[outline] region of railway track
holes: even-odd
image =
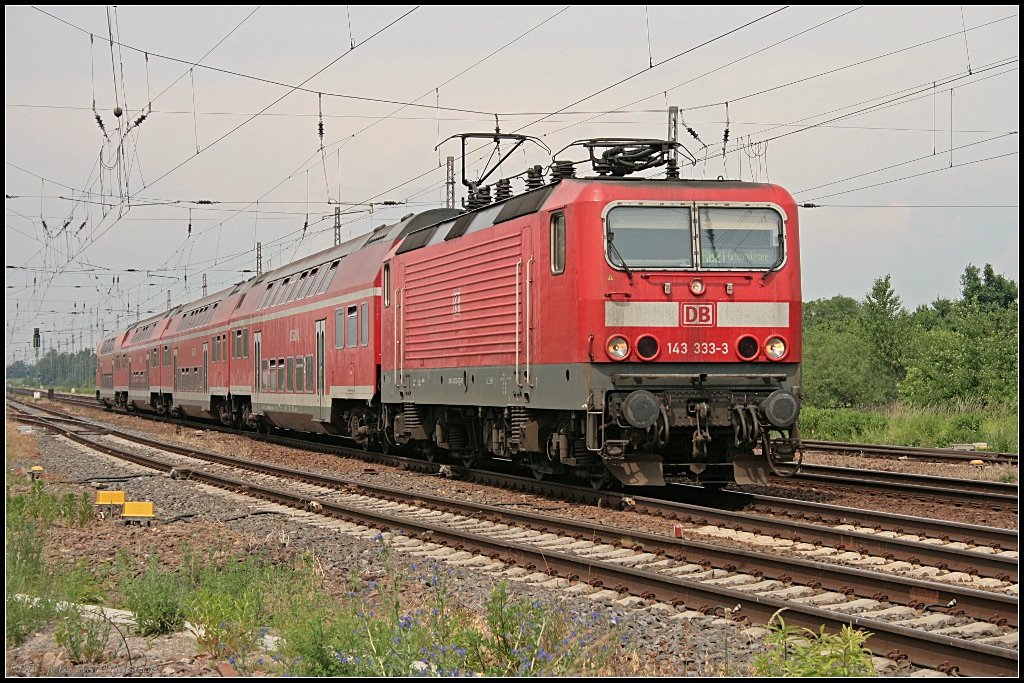
[[[1016,597],[923,581],[763,552],[734,550],[558,518],[434,497],[427,501],[422,494],[371,488],[362,483],[258,463],[243,464],[260,468],[262,481],[238,477],[239,460],[213,454],[224,472],[211,472],[210,455],[175,446],[169,460],[167,446],[148,444],[127,449],[121,434],[103,433],[90,423],[75,424],[63,419],[48,426],[91,448],[197,481],[238,490],[294,507],[306,507],[386,530],[398,528],[449,546],[447,550],[471,547],[482,560],[499,556],[529,570],[539,567],[556,570],[566,580],[586,578],[591,586],[615,586],[615,591],[708,609],[736,603],[745,617],[766,621],[777,608],[786,608],[788,623],[836,627],[847,622],[873,631],[873,644],[909,655],[917,665],[964,673],[1005,675],[1007,666],[1016,667],[1016,652],[990,642],[1004,643],[1016,636]],[[281,483],[280,476],[302,479],[303,484]],[[163,451],[163,457],[138,453],[139,449]],[[956,610],[941,611],[939,605],[956,604]],[[422,540],[410,538],[402,543],[422,544]]]
[[[773,537],[811,546],[806,550],[820,554],[831,551],[839,562],[854,552],[891,563],[898,572],[923,562],[949,572],[952,581],[965,581],[965,576],[987,588],[985,580],[1016,581],[1018,576],[1017,531],[905,516],[774,497],[728,492],[710,494],[700,487],[680,486],[654,490],[652,497],[597,491],[488,470],[467,470],[449,467],[461,480],[610,509],[628,508],[632,511],[683,524],[686,535],[739,544],[750,538]],[[247,436],[278,445],[341,455],[434,475],[447,466],[399,456],[367,452],[313,439],[243,433]],[[250,467],[280,472],[275,465],[253,463]],[[149,439],[150,444],[167,447]]]
[[[982,503],[998,509],[1016,509],[1018,504],[1018,489],[1017,484],[959,479],[876,470],[803,464],[798,473],[774,483],[801,485],[808,483],[847,487],[854,486],[878,489],[888,492],[905,494],[911,496],[926,496],[956,502]]]
[[[1019,464],[1019,454],[981,451],[964,451],[953,449],[930,448],[884,445],[874,445],[812,440],[802,440],[804,447],[810,450],[830,451],[874,457],[905,458],[938,461],[953,461],[968,462],[974,460],[980,460],[987,463],[1000,463]]]

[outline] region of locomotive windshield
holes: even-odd
[[[691,210],[686,207],[620,206],[610,210],[607,215],[607,236],[609,259],[613,264],[622,267],[651,268],[677,268],[692,267]]]
[[[700,262],[703,267],[714,268],[749,268],[753,269],[770,268],[782,261],[781,236],[781,217],[776,211],[765,208],[700,208],[699,213],[700,243]]]
[[[696,207],[698,241],[692,238],[694,211],[690,206],[660,206],[638,205],[613,207],[606,214],[606,250],[609,263],[622,269],[668,269],[691,268],[697,263],[701,269],[727,268],[733,269],[770,270],[779,266],[783,259],[782,234],[782,217],[777,211],[766,207]]]

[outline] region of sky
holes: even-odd
[[[998,273],[1019,282],[1018,223],[1019,20],[1016,6],[599,6],[577,5],[484,6],[6,6],[5,18],[5,360],[32,359],[32,329],[41,328],[45,347],[92,348],[106,332],[157,311],[201,297],[204,274],[210,293],[252,276],[259,242],[265,270],[330,247],[338,208],[343,241],[414,212],[445,205],[445,157],[462,157],[456,133],[501,131],[536,137],[508,157],[500,170],[511,176],[583,138],[665,138],[670,105],[681,110],[681,140],[699,163],[683,165],[682,177],[773,182],[787,189],[800,204],[804,301],[843,295],[862,300],[876,279],[887,274],[907,309],[960,295],[960,277],[967,266],[991,264]],[[491,152],[471,144],[466,175],[478,177]]]

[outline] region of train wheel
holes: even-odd
[[[602,469],[600,472],[591,472],[587,474],[587,479],[592,489],[597,490],[604,490],[610,488],[611,478],[607,470]]]
[[[551,468],[549,464],[539,456],[532,456],[530,459],[529,466],[534,478],[538,481],[543,481],[549,477]]]
[[[475,450],[466,450],[459,453],[458,458],[466,469],[471,469],[477,466],[480,461],[479,452]]]

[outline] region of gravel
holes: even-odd
[[[65,559],[84,557],[99,561],[114,557],[121,548],[132,551],[140,568],[151,553],[168,567],[180,563],[185,551],[247,554],[262,551],[283,559],[295,553],[313,552],[339,587],[347,577],[357,576],[367,580],[384,575],[379,542],[319,528],[282,514],[249,514],[264,506],[187,481],[175,481],[146,469],[90,452],[65,440],[47,436],[39,439],[39,463],[46,467],[47,478],[97,488],[105,485],[85,481],[105,477],[129,477],[115,486],[125,490],[128,500],[153,500],[160,523],[152,527],[124,527],[109,520],[81,529],[61,529],[51,550]],[[750,675],[754,656],[763,649],[763,629],[648,602],[634,608],[510,580],[516,595],[543,600],[556,597],[568,616],[617,624],[635,654],[629,661],[634,670],[616,672],[623,675],[693,676]],[[633,513],[575,506],[534,496],[408,472],[400,469],[350,459],[275,446],[232,435],[141,420],[131,417],[60,405],[61,409],[131,432],[222,453],[342,476],[377,484],[489,503],[514,504],[603,523],[671,534],[672,523]],[[136,675],[215,675],[216,662],[195,654],[186,639],[160,655],[154,665],[137,669]],[[454,597],[467,609],[480,613],[500,577],[467,568],[451,568]],[[45,648],[55,649],[52,640],[41,639],[8,652],[8,675],[39,674]],[[51,662],[50,675],[103,675],[113,669]],[[425,578],[425,563],[408,558],[408,570]],[[911,669],[887,669],[883,675],[906,676]]]
[[[187,551],[201,555],[211,550],[242,555],[262,551],[283,559],[295,553],[312,552],[339,586],[346,577],[357,576],[368,581],[384,577],[380,542],[319,528],[281,514],[247,514],[262,506],[258,500],[251,503],[189,481],[176,481],[89,451],[60,437],[41,436],[37,463],[45,467],[47,481],[71,485],[96,478],[128,477],[109,486],[125,489],[127,500],[153,500],[160,523],[153,526],[125,526],[112,519],[81,528],[55,527],[47,553],[68,563],[84,558],[93,565],[113,560],[119,550],[129,550],[140,570],[152,554],[165,566],[178,566]],[[650,604],[631,609],[517,581],[508,581],[515,595],[542,601],[556,598],[566,615],[587,623],[618,623],[623,640],[636,653],[629,661],[640,675],[706,676],[732,671],[748,673],[762,645],[757,630],[747,635],[741,625],[702,615],[679,619],[681,612],[664,605],[652,611]],[[8,651],[7,675],[123,675],[124,662],[96,665],[72,664],[52,657],[57,648],[52,639],[42,636]],[[215,660],[196,656],[196,651],[162,652],[135,666],[134,675],[214,675]],[[449,568],[449,584],[457,601],[467,609],[484,615],[486,602],[500,577],[465,568]],[[428,562],[409,557],[406,568],[412,578],[426,580],[432,571]],[[194,641],[178,639],[177,646],[188,648]],[[51,655],[45,672],[40,669],[47,651]],[[106,488],[104,481],[77,485]]]

